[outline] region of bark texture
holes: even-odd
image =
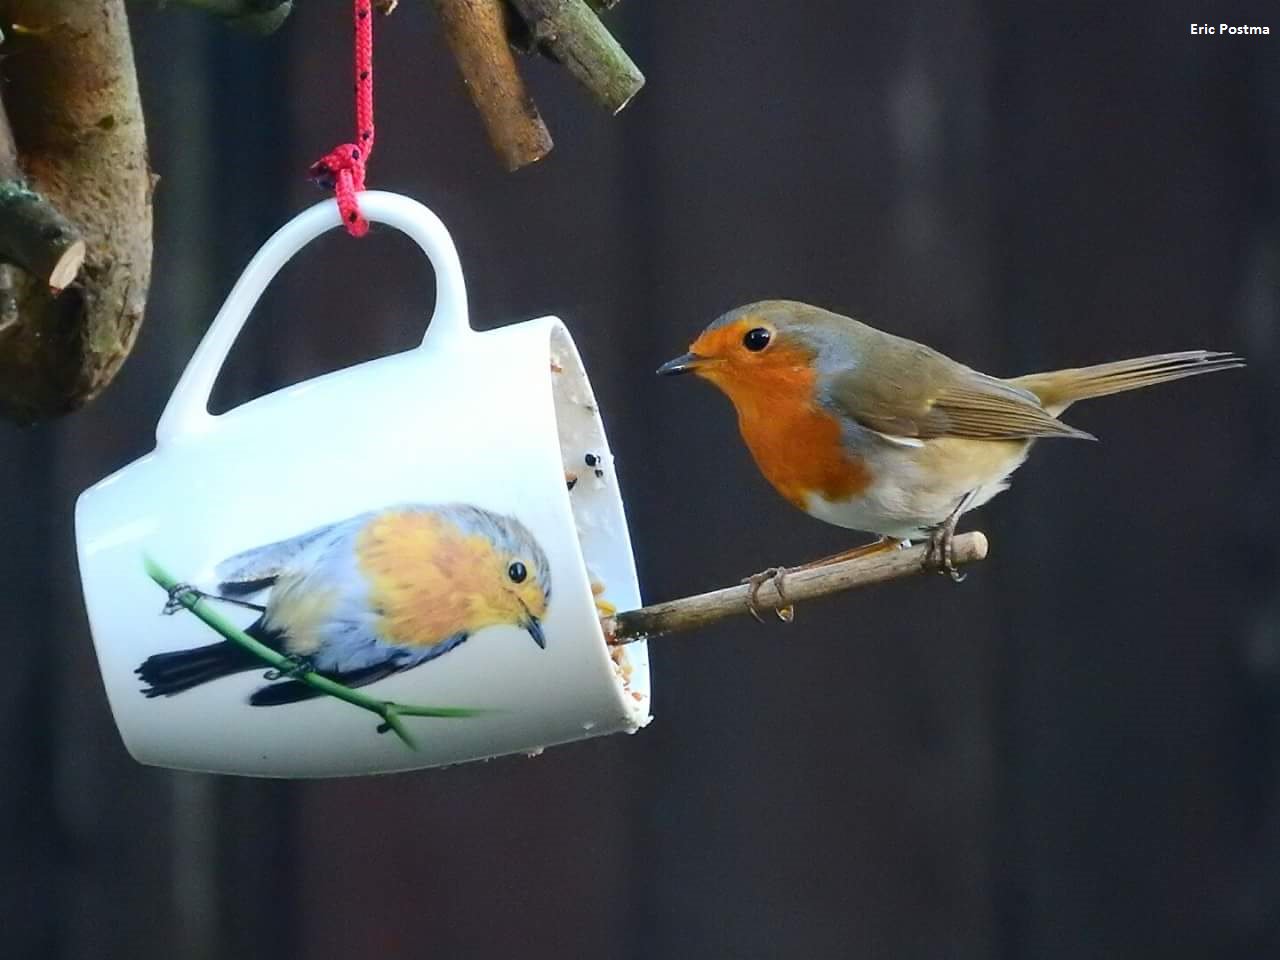
[[[492,146],[506,169],[512,171],[536,162],[551,151],[553,141],[519,73],[507,36],[506,12],[501,0],[432,0],[472,101],[481,115]]]
[[[146,158],[146,141],[124,0],[0,0],[0,19],[22,29],[5,31],[4,99],[19,166],[27,184],[66,218],[87,244],[80,280],[55,296],[44,282],[8,266],[0,280],[0,414],[23,423],[73,411],[105,389],[126,359],[139,331],[149,282],[152,238],[151,177]]]
[[[510,0],[528,26],[534,46],[545,50],[557,62],[562,64],[597,100],[614,114],[620,112],[643,87],[646,78],[584,0]]]

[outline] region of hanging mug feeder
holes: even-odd
[[[607,647],[592,582],[619,608],[638,607],[640,598],[628,531],[601,418],[571,336],[558,318],[545,317],[482,333],[471,330],[460,263],[444,224],[420,203],[389,192],[360,194],[362,215],[405,232],[428,255],[436,275],[437,302],[421,346],[278,390],[215,417],[207,411],[208,396],[230,348],[267,283],[303,245],[342,222],[335,201],[321,202],[282,227],[253,258],[190,361],[158,423],[156,450],[87,489],[76,504],[76,537],[87,612],[111,708],[128,750],[143,763],[214,772],[285,777],[370,774],[451,764],[638,728],[649,721],[648,655],[642,643]]]

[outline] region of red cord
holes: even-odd
[[[365,189],[366,166],[374,145],[372,41],[372,17],[370,0],[354,0],[355,50],[355,85],[357,142],[342,144],[311,166],[310,177],[323,188],[335,190],[343,222],[350,234],[356,237],[364,236],[368,230],[368,223],[359,211],[356,194]]]

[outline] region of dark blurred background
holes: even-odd
[[[609,20],[650,79],[636,103],[611,120],[550,63],[526,69],[558,147],[545,162],[513,176],[500,172],[426,4],[409,3],[377,25],[378,141],[370,184],[423,199],[454,231],[480,328],[554,312],[569,322],[592,376],[618,458],[646,598],[665,599],[850,546],[851,536],[796,513],[764,484],[739,441],[729,405],[705,385],[651,376],[720,310],[764,296],[804,298],[927,342],[982,369],[1009,374],[1197,346],[1246,353],[1247,371],[1090,403],[1070,415],[1102,444],[1043,443],[1010,492],[966,522],[989,532],[993,555],[960,587],[926,577],[802,605],[793,627],[740,621],[652,644],[656,721],[644,731],[446,771],[332,782],[263,782],[140,768],[124,753],[105,703],[78,595],[71,512],[80,489],[152,448],[154,423],[180,370],[241,268],[272,229],[321,195],[303,180],[308,163],[351,135],[348,3],[315,0],[267,40],[243,36],[188,11],[134,8],[137,50],[156,172],[156,271],[145,328],[119,383],[83,413],[29,430],[0,425],[0,619],[6,634],[0,684],[0,918],[6,956],[41,958],[520,957],[1266,958],[1280,951],[1280,21],[1275,5],[931,3],[624,3]],[[328,235],[286,270],[251,322],[216,392],[219,406],[417,342],[432,293],[409,242],[384,230],[362,243]],[[1269,24],[1270,37],[1190,37],[1190,21]]]

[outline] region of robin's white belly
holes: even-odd
[[[831,501],[820,495],[810,495],[805,509],[810,516],[836,526],[907,540],[924,538],[930,529],[945,521],[959,503],[962,495],[924,514],[911,508],[912,499],[906,491],[891,488],[883,490],[870,490],[863,495],[842,501]],[[966,506],[965,512],[980,506],[1008,487],[1007,481],[980,487],[973,502]]]
[[[1025,460],[1028,444],[992,444],[984,458],[963,457],[963,468],[951,460],[953,453],[964,450],[954,440],[932,440],[924,448],[884,451],[872,468],[877,479],[861,493],[843,500],[830,500],[819,494],[809,494],[805,507],[807,514],[832,525],[902,539],[920,539],[932,528],[946,520],[970,491],[975,491],[964,512],[984,504],[1009,486],[1007,477]]]

